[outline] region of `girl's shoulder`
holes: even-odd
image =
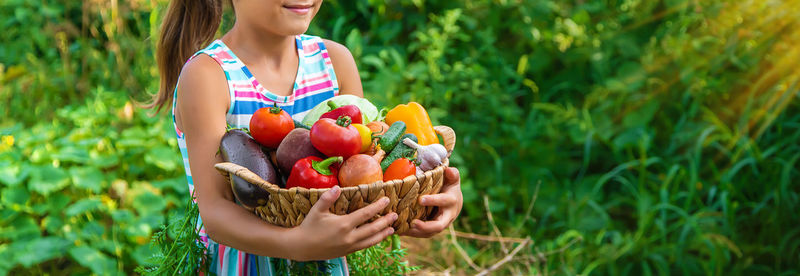
[[[231,59],[233,58],[226,54],[225,45],[219,40],[215,40],[202,49],[198,50],[186,60],[181,72],[181,78],[190,78],[193,80],[202,80],[218,82],[224,80],[224,71],[222,66],[226,61],[226,59]]]
[[[189,97],[201,99],[216,98],[222,99],[222,96],[227,96],[227,94],[214,93],[215,91],[226,90],[228,87],[225,73],[219,65],[219,61],[215,58],[209,55],[195,55],[187,61],[181,70],[178,82],[176,86],[177,94],[179,98]]]
[[[222,52],[219,42],[216,40],[208,46],[194,53],[185,63],[181,69],[176,87],[176,97],[180,99],[179,103],[195,105],[200,101],[218,103],[228,103],[226,97],[230,96],[226,93],[218,93],[218,91],[227,91],[228,87],[226,74],[223,68],[224,58],[219,52]],[[224,107],[220,104],[220,108]]]

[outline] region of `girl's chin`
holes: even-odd
[[[282,27],[281,34],[286,35],[299,35],[303,34],[307,31],[309,26],[305,25],[303,26],[289,27],[287,26],[283,28]]]
[[[293,22],[283,22],[281,25],[280,30],[276,30],[281,34],[286,35],[297,35],[304,34],[308,30],[310,23],[304,20],[303,21],[297,20],[293,20]]]
[[[257,28],[264,32],[284,36],[297,35],[304,34],[309,28],[311,22],[311,18],[299,18],[296,16],[277,16],[272,20],[261,20],[253,22],[253,23],[257,24]]]

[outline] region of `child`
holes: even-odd
[[[250,117],[257,109],[276,104],[300,121],[307,111],[322,101],[340,94],[351,94],[364,97],[355,61],[347,48],[335,42],[303,34],[322,4],[320,0],[285,1],[277,0],[232,0],[236,20],[234,26],[219,39],[207,44],[213,38],[222,18],[222,0],[172,0],[162,26],[157,56],[161,80],[160,90],[154,97],[152,106],[159,109],[171,103],[179,147],[183,157],[190,190],[194,191],[204,229],[198,230],[210,254],[211,271],[220,275],[243,275],[276,274],[274,257],[300,261],[327,260],[331,268],[328,272],[334,275],[348,275],[347,266],[343,257],[352,252],[375,245],[394,232],[390,226],[397,218],[397,213],[389,213],[370,223],[364,223],[386,207],[389,200],[385,198],[348,215],[338,216],[328,211],[341,192],[337,186],[321,196],[301,225],[293,228],[284,228],[266,223],[234,202],[230,186],[212,166],[222,160],[216,153],[227,125],[237,128],[248,126]],[[421,205],[440,207],[439,212],[432,221],[414,221],[408,235],[418,237],[429,237],[445,229],[460,212],[462,201],[458,171],[450,167],[445,174],[445,183],[441,194],[420,197]]]

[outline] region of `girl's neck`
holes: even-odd
[[[221,38],[225,44],[232,48],[239,58],[249,64],[253,64],[259,66],[266,66],[267,68],[277,70],[283,65],[297,62],[297,54],[295,42],[295,36],[285,36],[267,33],[262,30],[257,30],[241,24],[235,23],[231,30]]]

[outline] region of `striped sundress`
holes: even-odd
[[[296,46],[299,59],[299,65],[292,95],[288,96],[278,96],[268,91],[259,83],[241,60],[220,40],[213,41],[210,45],[194,54],[189,60],[201,54],[206,54],[217,62],[222,68],[226,76],[230,98],[230,107],[226,115],[227,124],[234,128],[247,128],[252,115],[258,108],[271,107],[275,103],[300,122],[308,111],[321,102],[339,94],[338,82],[329,56],[323,41],[319,37],[299,34],[296,38]],[[279,261],[288,264],[287,260],[254,255],[214,242],[207,235],[202,227],[199,234],[210,255],[210,272],[219,275],[285,275],[284,271],[276,271]],[[178,143],[183,160],[190,192],[194,189],[189,163],[184,133],[175,125]],[[349,275],[345,257],[324,261],[331,268],[326,271],[332,275]],[[173,103],[173,123],[177,91],[177,87]]]

